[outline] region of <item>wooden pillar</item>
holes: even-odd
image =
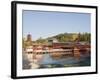
[[[74,52],[74,56],[76,59],[80,59],[80,49],[78,47],[74,47],[74,51],[72,52]]]

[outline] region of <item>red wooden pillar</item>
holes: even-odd
[[[74,52],[74,56],[76,59],[80,59],[80,49],[78,47],[74,47],[74,51],[72,52]]]

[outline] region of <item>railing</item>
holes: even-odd
[[[41,49],[35,49],[37,50],[30,48],[32,49],[28,49],[24,52],[32,54],[37,53],[38,54],[42,54],[55,53],[66,54],[70,54],[68,53],[73,54],[73,53],[76,54],[74,53],[80,54],[81,51],[90,51],[91,47],[90,49],[90,46],[84,45],[78,45],[71,47],[70,47],[66,45],[66,47],[64,47],[68,49],[63,49],[64,48],[58,49],[45,49],[39,48]]]

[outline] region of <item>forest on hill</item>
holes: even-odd
[[[90,44],[91,38],[91,34],[89,33],[63,33],[53,36],[51,36],[47,38],[43,39],[42,37],[38,38],[35,42],[40,43],[45,43],[49,40],[51,39],[55,39],[59,42],[71,42],[78,41],[82,42],[80,41],[89,42]]]
[[[23,37],[23,47],[31,45],[33,45],[33,43],[40,44],[48,44],[48,40],[52,39],[51,40],[53,39],[57,41],[58,42],[86,42],[90,43],[91,41],[91,34],[89,33],[63,33],[56,35],[45,38],[45,39],[41,37],[36,40],[34,40],[28,41],[26,37],[26,41]]]

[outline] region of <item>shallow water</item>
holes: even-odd
[[[53,66],[58,67],[69,67],[82,66],[90,66],[90,56],[85,56],[81,55],[80,59],[76,59],[75,57],[69,57],[57,59],[52,58],[49,54],[44,54],[43,59],[38,63],[40,64],[42,68],[51,67],[55,67]]]
[[[91,61],[90,55],[82,55],[81,54],[80,59],[76,59],[75,57],[67,57],[56,59],[53,58],[49,55],[51,54],[43,54],[43,58],[37,63],[41,66],[38,68],[50,68],[63,67],[73,67],[86,66],[90,66],[91,64],[90,65]],[[23,69],[30,69],[29,63],[31,63],[25,58],[25,54],[23,57]]]

